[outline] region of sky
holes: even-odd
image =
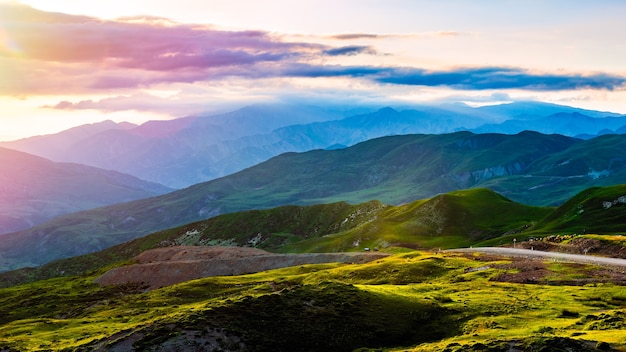
[[[626,0],[313,0],[221,0],[0,0],[0,141],[61,131],[73,126],[105,120],[141,122],[231,110],[254,103],[288,103],[399,106],[422,103],[463,102],[472,105],[534,100],[626,114],[626,20]]]

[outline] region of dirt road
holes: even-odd
[[[465,248],[448,250],[445,252],[468,252],[472,253],[476,252],[509,256],[532,258],[545,258],[570,262],[583,263],[590,263],[602,265],[621,266],[626,268],[626,259],[613,258],[592,256],[593,255],[580,255],[552,252],[547,252],[534,250],[497,247],[477,247],[475,248]]]

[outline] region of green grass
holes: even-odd
[[[542,221],[536,225],[536,228],[544,232],[550,231],[555,232],[565,232],[582,234],[587,233],[618,233],[623,231],[626,220],[626,216],[624,210],[626,204],[618,202],[614,205],[612,203],[626,194],[626,185],[616,185],[612,186],[589,188],[579,193],[560,206]],[[610,202],[611,206],[607,208],[604,202]]]
[[[626,247],[626,234],[610,235],[588,234],[587,234],[582,237],[593,239],[609,244],[622,247]]]
[[[499,236],[509,231],[521,229],[531,224],[549,213],[550,208],[531,207],[512,202],[486,189],[472,189],[444,194],[430,199],[413,202],[406,205],[387,208],[370,221],[345,231],[328,236],[313,238],[282,247],[281,251],[287,252],[292,251],[296,252],[311,251],[319,252],[328,251],[343,251],[375,247],[384,248],[392,244],[398,244],[426,248],[442,248],[465,247],[485,239]]]
[[[496,269],[507,260],[476,255],[467,257],[451,254],[432,254],[424,252],[406,252],[365,264],[328,264],[308,265],[238,276],[205,278],[146,292],[140,287],[100,287],[92,282],[97,275],[59,278],[0,290],[0,348],[19,350],[77,351],[97,347],[111,349],[126,339],[138,350],[158,345],[197,347],[220,346],[245,346],[256,351],[309,350],[344,351],[360,348],[375,349],[380,348],[421,351],[438,351],[463,345],[467,351],[479,350],[480,346],[496,346],[508,341],[524,344],[574,344],[581,340],[601,341],[626,351],[626,298],[623,287],[606,284],[567,286],[516,284],[489,281],[493,277],[515,269]],[[548,263],[553,281],[568,279],[587,272],[592,266],[568,266],[557,263]]]

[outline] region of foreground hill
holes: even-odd
[[[96,282],[102,285],[139,285],[148,289],[155,289],[201,278],[216,276],[228,276],[255,273],[273,269],[297,266],[308,264],[333,263],[364,263],[387,257],[390,254],[379,252],[321,253],[293,254],[280,254],[270,253],[259,249],[247,247],[197,246],[170,246],[145,251],[133,259],[133,264],[114,268],[97,278]]]
[[[57,163],[32,155],[4,148],[0,148],[0,212],[0,234],[22,230],[44,222],[57,216],[116,203],[151,197],[169,192],[169,188],[114,171],[104,170],[72,163]]]
[[[338,150],[317,150],[305,153],[287,153],[233,175],[153,198],[63,216],[23,232],[6,235],[0,245],[0,254],[5,269],[41,264],[54,259],[96,251],[156,231],[208,218],[216,215],[250,209],[263,209],[288,204],[316,204],[343,201],[359,203],[375,199],[387,204],[401,204],[455,190],[476,187],[487,187],[517,202],[539,205],[557,205],[589,186],[626,183],[626,165],[621,161],[626,159],[626,139],[613,135],[602,136],[589,140],[527,132],[516,135],[485,134],[477,135],[467,131],[442,135],[410,135],[379,138]]]
[[[623,351],[626,346],[626,315],[622,270],[575,263],[509,258],[491,254],[432,253],[411,251],[400,253],[366,263],[332,263],[295,266],[246,275],[208,277],[150,290],[140,284],[102,285],[95,283],[105,270],[81,276],[60,278],[0,290],[0,348],[7,351],[45,350],[50,351],[281,351],[435,351],[467,352],[500,351]]]
[[[458,191],[398,206],[385,205],[375,201],[357,205],[338,203],[309,206],[290,206],[228,214],[146,236],[96,253],[50,263],[35,270],[26,270],[0,275],[2,279],[22,274],[27,281],[62,275],[71,275],[0,289],[0,346],[3,350],[98,351],[193,350],[260,351],[322,350],[327,351],[377,350],[402,351],[623,351],[626,346],[626,322],[623,268],[525,257],[521,258],[475,252],[411,251],[407,247],[442,247],[484,242],[508,236],[540,236],[543,230],[568,227],[569,210],[575,208],[598,230],[624,227],[626,219],[615,215],[623,212],[625,185],[585,190],[557,209],[520,205],[484,188]],[[352,253],[274,254],[255,248],[206,246],[216,244],[245,245],[284,251],[356,250]],[[379,246],[380,251],[365,253],[364,246]]]

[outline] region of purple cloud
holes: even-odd
[[[109,112],[134,110],[135,111],[155,111],[164,112],[177,116],[196,113],[206,107],[206,98],[202,96],[197,96],[187,94],[182,100],[178,94],[172,97],[160,97],[144,93],[132,94],[134,95],[110,97],[95,101],[90,99],[73,102],[65,100],[53,105],[40,106],[46,108],[62,110],[72,110],[91,109]]]
[[[318,44],[283,42],[281,38],[262,31],[226,31],[209,28],[204,26],[177,24],[163,25],[160,21],[132,22],[102,21],[93,18],[44,12],[20,5],[10,4],[0,4],[4,29],[30,59],[65,63],[88,62],[100,62],[109,67],[127,67],[151,70],[168,70],[182,68],[233,65],[244,65],[260,61],[274,61],[285,57],[304,56],[323,53],[329,47]]]
[[[601,89],[614,90],[625,86],[625,76],[603,74],[546,74],[532,73],[519,68],[501,67],[462,68],[434,71],[411,67],[347,66],[316,63],[320,58],[351,55],[377,54],[372,46],[350,45],[337,47],[314,43],[285,41],[282,37],[264,31],[225,31],[199,25],[178,24],[155,18],[131,19],[124,21],[105,21],[83,16],[75,16],[39,11],[20,4],[0,4],[0,22],[5,33],[20,49],[23,55],[16,57],[0,49],[0,57],[11,64],[20,79],[0,81],[0,93],[19,94],[35,92],[49,94],[128,89],[164,83],[181,83],[208,82],[233,77],[248,79],[294,77],[320,78],[325,77],[361,78],[382,84],[445,87],[462,90],[523,89],[535,91],[586,89]],[[385,37],[374,34],[354,33],[333,36],[337,39],[344,40]],[[443,32],[436,35],[457,35],[456,32]]]

